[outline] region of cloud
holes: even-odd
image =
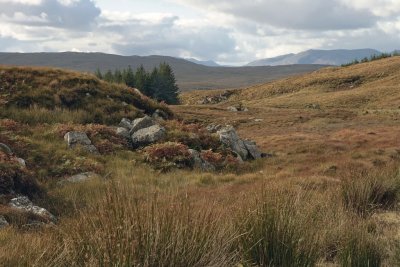
[[[26,0],[22,1],[8,1],[0,0],[0,15],[1,21],[5,21],[11,23],[40,27],[46,26],[50,27],[70,29],[86,31],[91,29],[97,17],[100,15],[101,11],[98,7],[96,7],[94,2],[90,0],[61,1],[53,0],[31,1]]]
[[[345,4],[340,0],[319,1],[311,0],[257,0],[253,1],[245,0],[222,0],[218,1],[208,0],[177,0],[178,2],[215,12],[223,13],[254,22],[254,23],[265,24],[281,28],[301,30],[336,30],[366,28],[374,25],[378,18],[368,9],[360,5],[356,8]]]

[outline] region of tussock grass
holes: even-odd
[[[400,195],[400,174],[398,170],[386,170],[382,171],[353,173],[343,181],[341,188],[341,192],[344,206],[349,209],[363,216],[367,215],[377,209],[389,209],[394,207],[398,203]]]

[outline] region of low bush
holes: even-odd
[[[145,153],[146,161],[150,163],[158,169],[166,171],[174,167],[183,168],[191,167],[193,165],[193,161],[191,156],[186,145],[180,143],[170,142],[160,144],[155,144],[145,148]]]

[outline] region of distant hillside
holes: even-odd
[[[303,73],[311,72],[326,66],[322,65],[303,65],[268,67],[210,67],[197,64],[185,60],[172,57],[160,56],[149,56],[145,57],[135,56],[122,56],[99,53],[82,53],[66,52],[64,53],[0,53],[0,65],[20,65],[45,66],[71,69],[79,71],[93,72],[98,68],[103,71],[107,71],[108,69],[125,68],[130,64],[134,69],[142,64],[145,68],[150,70],[156,66],[161,62],[166,62],[171,65],[175,73],[179,87],[184,91],[199,89],[235,88],[253,85]]]
[[[307,105],[311,105],[323,108],[345,108],[399,110],[400,106],[400,92],[399,88],[400,80],[400,56],[393,57],[355,65],[347,67],[333,67],[320,70],[310,74],[285,79],[240,90],[235,94],[235,100],[242,101],[250,106],[275,107],[284,107],[289,106],[299,108],[303,108]]]
[[[340,65],[348,63],[356,59],[360,60],[366,57],[370,58],[369,57],[373,55],[378,55],[382,52],[372,49],[368,49],[346,50],[342,49],[340,50],[309,50],[296,54],[289,54],[276,57],[272,58],[263,59],[252,62],[247,65],[250,66],[273,66],[295,64],[317,64],[336,65]]]
[[[190,62],[206,66],[212,67],[216,67],[221,66],[215,62],[211,60],[204,61],[193,59],[195,58],[187,58],[184,60],[190,61]]]

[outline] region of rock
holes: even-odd
[[[249,154],[243,140],[241,140],[237,134],[235,129],[231,126],[226,126],[217,132],[219,136],[221,142],[228,147],[234,152],[238,154],[243,160],[247,160]]]
[[[169,115],[165,112],[162,110],[158,109],[153,113],[152,117],[153,115],[153,118],[157,118],[165,120],[169,118]]]
[[[254,159],[258,159],[262,158],[262,154],[259,150],[255,142],[254,141],[246,140],[245,139],[244,144],[250,156]]]
[[[256,119],[253,121],[258,122],[262,122],[264,120],[262,119]]]
[[[136,119],[132,122],[132,126],[129,132],[130,136],[131,135],[137,131],[145,128],[149,128],[151,126],[156,125],[156,124],[152,118],[148,116],[144,116],[146,117]]]
[[[123,107],[130,105],[124,101],[121,102],[122,106],[125,106]]]
[[[207,161],[201,158],[200,152],[197,152],[199,151],[192,149],[190,149],[188,150],[192,157],[193,161],[193,167],[202,171],[210,172],[216,170],[215,166],[210,163]]]
[[[210,124],[206,127],[207,131],[211,133],[215,133],[222,128],[222,126],[218,124],[212,124],[214,123]]]
[[[91,141],[86,134],[87,133],[81,132],[77,132],[73,131],[65,134],[64,138],[67,142],[69,148],[73,148],[79,145],[83,146],[88,152],[95,154],[99,153],[98,152],[97,148],[93,145],[92,145]]]
[[[56,221],[56,217],[50,213],[50,212],[43,208],[36,206],[30,201],[28,197],[24,196],[20,196],[10,200],[9,206],[10,206],[17,209],[33,213],[34,214],[42,217],[50,221],[54,222]]]
[[[98,175],[92,172],[84,172],[86,173],[82,173],[69,177],[63,181],[62,182],[77,183],[86,182],[84,181],[90,180],[97,176]]]
[[[26,167],[26,163],[25,160],[21,158],[18,158],[16,159],[18,163],[19,163],[21,167],[25,168]]]
[[[236,107],[232,106],[231,106],[226,109],[229,111],[234,112],[238,112],[239,111]]]
[[[123,118],[119,124],[119,126],[128,130],[131,130],[132,126],[132,121],[126,118]]]
[[[0,215],[0,229],[1,229],[8,226],[9,224],[5,218],[4,216]]]
[[[131,139],[130,138],[129,130],[123,127],[118,127],[116,130],[117,135],[121,136],[127,139]]]
[[[0,143],[0,151],[1,151],[9,155],[12,155],[13,153],[10,147],[3,143]]]
[[[147,128],[141,129],[133,133],[131,137],[132,139],[133,146],[136,147],[149,144],[154,143],[162,139],[166,136],[166,129],[159,125],[154,125]]]
[[[319,104],[313,103],[309,104],[308,105],[307,103],[306,108],[313,109],[321,109]]]

